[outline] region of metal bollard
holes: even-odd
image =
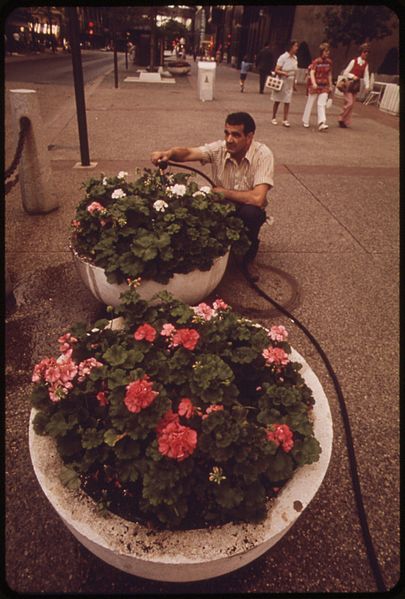
[[[52,175],[46,140],[44,134],[44,124],[40,114],[38,98],[35,90],[25,89],[10,90],[10,96],[16,134],[16,139],[18,138],[20,118],[24,116],[29,118],[31,123],[24,145],[19,166],[19,179],[23,208],[29,214],[36,214],[47,213],[59,207],[58,195],[52,183]]]

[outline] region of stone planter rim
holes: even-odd
[[[199,303],[217,287],[223,276],[229,259],[230,248],[226,253],[213,259],[210,269],[203,271],[197,269],[184,273],[174,273],[166,284],[162,284],[150,279],[143,279],[140,286],[137,290],[142,299],[150,300],[156,293],[166,290],[176,298],[190,304]],[[104,269],[91,263],[87,258],[80,256],[74,247],[70,244],[73,259],[83,282],[99,301],[116,307],[119,303],[119,295],[128,289],[127,283],[112,284],[107,281]]]

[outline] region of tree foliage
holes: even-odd
[[[179,22],[174,19],[171,19],[166,22],[160,27],[161,32],[165,35],[169,42],[171,42],[177,38],[181,38],[182,37],[187,38],[189,32],[185,26]]]
[[[382,5],[343,5],[341,6],[333,6],[327,8],[323,17],[325,38],[335,47],[339,44],[348,47],[351,43],[360,44],[385,37],[391,34],[392,30],[390,23],[394,13],[387,7]]]

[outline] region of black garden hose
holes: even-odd
[[[290,319],[307,337],[320,355],[333,382],[338,399],[344,427],[353,488],[355,497],[357,510],[369,561],[376,583],[379,592],[387,592],[381,570],[377,559],[368,524],[361,489],[351,427],[346,404],[340,384],[327,355],[319,343],[309,330],[295,317],[284,307],[262,290],[251,277],[245,264],[241,264],[240,269],[248,283],[256,293],[270,303],[280,312]],[[209,177],[197,169],[186,165],[167,161],[160,161],[157,166],[164,171],[168,165],[174,166],[190,170],[202,176],[214,187],[215,185]]]
[[[169,161],[163,161],[163,160],[158,162],[158,167],[161,171],[165,170],[168,166],[173,166],[178,167],[189,170],[198,174],[205,178],[210,184],[213,188],[215,186],[213,182],[208,176],[197,169],[193,167],[186,165]]]
[[[383,593],[387,591],[375,551],[369,529],[361,490],[351,428],[347,408],[339,381],[325,352],[319,343],[309,330],[295,317],[285,308],[263,291],[252,279],[246,267],[242,265],[240,269],[249,284],[257,294],[273,305],[278,310],[290,319],[294,324],[300,328],[311,342],[321,357],[333,382],[339,403],[344,426],[352,481],[358,513],[370,565],[379,591]]]

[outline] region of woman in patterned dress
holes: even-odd
[[[303,126],[309,128],[309,121],[314,102],[317,100],[317,105],[318,127],[319,131],[326,131],[328,127],[326,120],[325,106],[329,95],[332,91],[332,61],[329,57],[330,51],[329,43],[322,43],[320,46],[320,56],[313,61],[309,67],[310,77],[308,84],[308,96],[303,116]]]
[[[292,40],[289,45],[288,50],[279,57],[274,71],[283,79],[283,85],[280,91],[273,90],[271,98],[274,102],[273,107],[272,125],[277,125],[276,115],[280,102],[284,102],[284,119],[282,123],[285,127],[290,127],[290,123],[288,121],[288,116],[289,108],[292,96],[292,92],[296,90],[296,73],[298,66],[297,58],[295,54],[298,48],[298,43],[296,40]]]

